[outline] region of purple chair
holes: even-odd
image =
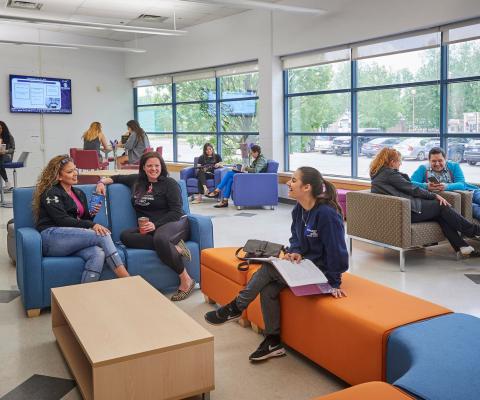
[[[193,195],[198,193],[198,180],[196,176],[196,171],[195,167],[197,167],[198,157],[194,157],[194,166],[185,168],[180,171],[180,178],[186,182],[187,191],[187,195],[193,197]],[[213,191],[220,182],[223,176],[227,172],[227,168],[219,168],[214,171],[214,179],[207,179],[207,186],[210,191]]]
[[[278,171],[279,163],[273,160],[268,160],[266,173],[243,173],[235,174],[233,178],[232,193],[233,204],[239,209],[242,207],[253,207],[270,206],[272,210],[278,203]]]

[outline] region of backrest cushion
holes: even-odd
[[[267,168],[266,172],[269,173],[278,173],[279,163],[273,160],[268,160],[267,163]]]

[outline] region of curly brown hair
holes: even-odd
[[[384,147],[376,156],[373,160],[370,165],[370,176],[372,177],[376,175],[382,167],[388,166],[392,161],[401,160],[402,157],[400,152],[392,148]]]
[[[40,175],[37,181],[36,188],[33,197],[32,205],[33,209],[33,213],[35,220],[38,220],[39,213],[40,207],[40,200],[43,193],[58,183],[58,177],[60,172],[68,162],[73,162],[73,160],[70,156],[66,155],[58,155],[51,159],[47,165],[43,170]]]

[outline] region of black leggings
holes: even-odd
[[[211,172],[207,172],[202,169],[199,169],[197,174],[198,184],[198,189],[200,194],[204,194],[204,187],[202,186],[207,186],[206,181],[208,179],[213,179],[215,175]]]
[[[1,155],[0,156],[0,177],[5,181],[3,182],[8,182],[8,177],[6,171],[6,170],[3,166],[4,162],[9,162],[13,159],[12,158],[10,154],[3,154]]]
[[[189,225],[188,218],[185,216],[178,221],[170,222],[158,227],[155,231],[148,234],[140,234],[138,228],[125,230],[121,233],[120,238],[124,245],[131,248],[147,249],[156,251],[161,261],[167,265],[180,275],[184,270],[184,266],[182,257],[174,246],[181,240],[187,240],[189,233]]]
[[[417,222],[436,221],[440,225],[443,232],[455,251],[459,251],[460,247],[469,246],[462,238],[458,232],[468,237],[473,237],[480,234],[480,226],[471,223],[459,214],[453,207],[447,206],[443,206],[436,200],[427,200],[421,199],[421,214],[411,212],[411,222]]]

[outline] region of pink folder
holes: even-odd
[[[320,294],[328,294],[332,292],[333,288],[327,283],[322,283],[318,284],[314,284],[304,285],[302,286],[290,287],[291,291],[293,292],[295,296],[304,296]]]

